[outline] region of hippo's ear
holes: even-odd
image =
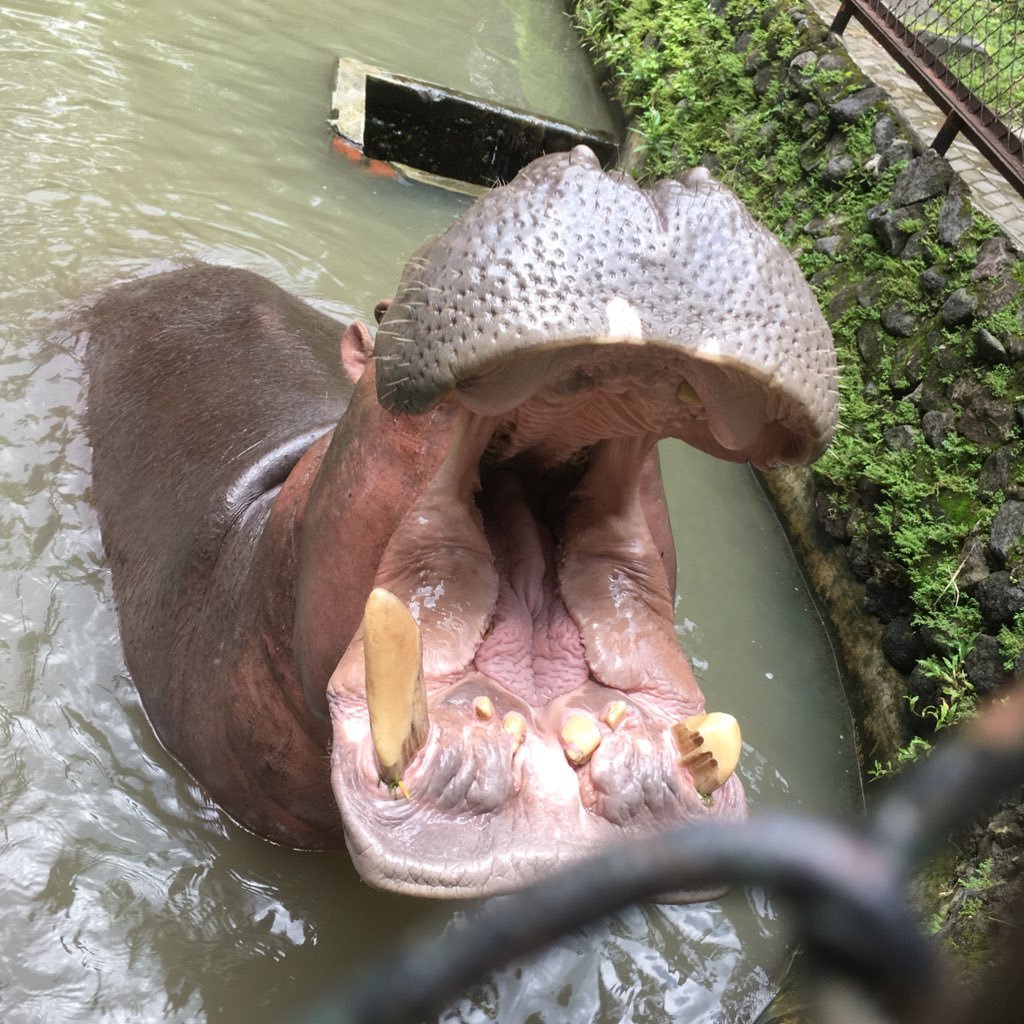
[[[374,341],[366,324],[361,321],[353,321],[346,329],[342,337],[340,345],[340,352],[342,365],[353,383],[358,382],[365,370],[368,361],[373,353]]]
[[[379,325],[387,311],[392,301],[390,298],[381,298],[376,304],[374,310],[374,315],[376,323]]]

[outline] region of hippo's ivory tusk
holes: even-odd
[[[371,732],[381,778],[388,785],[401,787],[403,772],[426,740],[429,724],[422,667],[422,652],[420,630],[413,616],[397,597],[383,588],[374,588],[366,602],[363,621],[365,682]]]
[[[688,769],[693,779],[695,788],[703,795],[707,795],[722,786],[735,771],[741,751],[741,736],[738,723],[732,714],[713,712],[693,716],[677,723],[672,728],[673,737],[681,755],[680,763]]]
[[[628,710],[628,706],[625,701],[619,700],[615,700],[606,705],[601,713],[600,718],[610,729],[615,730],[623,720]]]
[[[587,763],[601,742],[601,733],[596,723],[588,716],[581,714],[572,714],[565,721],[559,733],[566,758],[574,765],[578,767]]]
[[[508,711],[502,719],[502,729],[512,737],[513,747],[513,754],[521,746],[525,739],[527,726],[525,718],[522,714],[516,711]]]

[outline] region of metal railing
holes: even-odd
[[[841,35],[851,18],[856,18],[947,116],[932,145],[936,151],[943,154],[958,133],[964,134],[1020,193],[1024,196],[1024,11],[1018,0],[843,0],[831,28]]]
[[[809,1001],[816,1021],[867,1024],[921,1024],[941,1019],[946,1024],[1009,1024],[1019,1020],[1024,998],[1024,930],[1017,930],[1017,951],[999,977],[987,981],[978,1000],[959,991],[934,939],[926,938],[905,896],[912,871],[953,833],[985,812],[1007,788],[1024,782],[1024,681],[1004,700],[994,704],[924,761],[907,768],[867,821],[851,825],[784,813],[762,813],[743,825],[707,823],[647,838],[582,862],[506,900],[493,901],[465,926],[424,944],[398,950],[298,1017],[300,1024],[410,1024],[435,1019],[449,1002],[505,962],[538,950],[559,936],[659,893],[727,884],[760,885],[792,906],[805,955]],[[842,993],[843,1012],[837,1009],[836,993]]]

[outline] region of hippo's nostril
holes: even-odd
[[[677,390],[677,398],[679,402],[685,405],[701,405],[702,401],[699,395],[692,385],[684,379],[680,384]]]

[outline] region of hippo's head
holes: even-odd
[[[767,467],[812,461],[831,441],[837,405],[835,359],[829,330],[795,262],[730,193],[700,169],[643,191],[624,173],[603,173],[594,155],[582,148],[537,160],[510,184],[483,196],[447,231],[413,256],[376,336],[374,359],[379,404],[402,418],[448,406],[453,424],[442,466],[389,541],[360,630],[333,673],[328,690],[334,730],[332,775],[351,853],[362,876],[381,887],[407,892],[467,896],[507,890],[616,839],[709,817],[737,818],[745,814],[742,787],[734,774],[740,735],[730,715],[705,715],[704,701],[674,631],[674,555],[654,449],[657,439],[673,436],[721,458]]]

